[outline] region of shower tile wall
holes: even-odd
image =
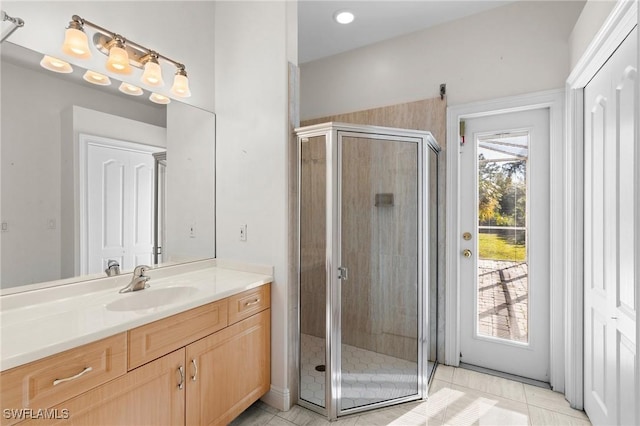
[[[437,217],[444,218],[446,214],[445,205],[445,177],[446,151],[445,152],[446,110],[447,102],[438,97],[413,102],[317,118],[303,121],[300,125],[305,126],[328,122],[338,122],[382,126],[430,131],[443,149],[440,154],[438,159],[431,155],[430,198],[429,206],[438,205],[437,211],[429,211],[430,220],[434,223]],[[444,341],[445,311],[437,307],[443,307],[445,302],[444,274],[436,275],[437,270],[444,271],[446,265],[445,252],[445,239],[444,220],[441,220],[440,225],[431,228],[431,236],[437,235],[437,242],[432,239],[429,243],[430,250],[439,253],[438,259],[430,258],[431,274],[429,281],[431,295],[437,294],[437,298],[430,298],[430,336],[438,336],[438,341]],[[436,339],[432,338],[430,342],[430,361],[436,359]],[[444,359],[444,345],[439,345],[437,349],[439,359]]]
[[[343,317],[342,343],[415,362],[417,355],[417,292],[417,183],[416,145],[350,138],[345,143],[343,162],[343,262],[349,269],[349,279],[343,283],[342,313]],[[325,225],[326,193],[325,178],[326,170],[324,137],[317,137],[303,143],[302,152],[303,169],[301,199],[301,313],[301,333],[324,338],[326,281],[325,264]],[[394,194],[393,206],[375,206],[375,194]]]
[[[300,238],[300,269],[301,273],[300,282],[300,310],[302,314],[300,320],[301,333],[324,338],[325,334],[326,288],[326,272],[325,268],[326,248],[326,168],[325,137],[310,137],[308,142],[302,143],[301,152],[302,163],[301,170],[301,181]]]
[[[342,343],[410,361],[417,361],[417,145],[386,141],[346,137],[343,140],[342,180],[342,263],[349,268],[349,279],[342,284]],[[375,205],[376,194],[393,194],[393,205]]]

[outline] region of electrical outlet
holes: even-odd
[[[245,224],[241,225],[240,226],[240,241],[247,241],[247,225]]]
[[[8,232],[9,230],[9,226],[8,222],[4,221],[2,221],[1,226],[0,228],[1,232]]]

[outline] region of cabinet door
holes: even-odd
[[[215,425],[228,423],[269,390],[270,386],[270,308],[214,334],[187,346],[187,389],[186,420],[188,425]]]
[[[184,425],[185,388],[186,378],[181,379],[180,368],[184,371],[185,349],[180,349],[79,396],[58,405],[46,413],[32,412],[32,416],[40,414],[49,419],[47,424],[95,426],[110,425],[145,425],[162,426]],[[42,419],[34,419],[22,424],[42,424]],[[178,387],[182,380],[184,386]]]

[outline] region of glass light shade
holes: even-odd
[[[191,96],[191,92],[189,88],[189,84],[187,76],[180,74],[175,74],[173,85],[171,91],[175,96],[186,98]]]
[[[143,83],[149,86],[154,87],[160,87],[164,85],[164,82],[162,78],[162,74],[161,69],[158,63],[153,61],[154,60],[150,60],[145,63],[144,67],[144,71],[141,79]]]
[[[105,86],[110,85],[111,81],[108,76],[89,70],[87,70],[83,76],[84,80],[93,84]]]
[[[163,95],[158,94],[156,93],[152,93],[149,98],[152,102],[159,104],[169,104],[171,101],[171,99]]]
[[[45,54],[43,58],[39,64],[44,68],[51,71],[61,73],[72,73],[73,69],[70,64],[57,58],[46,55]]]
[[[65,39],[63,43],[62,49],[64,53],[77,58],[86,59],[91,58],[91,52],[89,47],[87,35],[82,30],[73,28],[67,28],[65,32]]]
[[[109,71],[120,74],[129,74],[132,72],[132,68],[129,62],[128,54],[124,48],[115,45],[110,48],[109,55],[106,65],[106,67]]]
[[[139,87],[130,84],[123,81],[119,87],[120,91],[126,94],[134,96],[139,96],[143,94],[143,90]]]

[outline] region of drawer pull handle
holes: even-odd
[[[185,377],[184,374],[184,367],[182,366],[181,365],[178,369],[178,371],[180,375],[180,381],[178,385],[178,387],[181,391],[183,389],[184,385],[184,381]]]
[[[198,375],[198,370],[196,362],[196,360],[194,359],[191,360],[194,369],[194,373],[192,377],[191,378],[192,381],[196,381],[197,373]]]
[[[71,381],[80,377],[86,373],[92,371],[92,367],[86,367],[84,370],[77,374],[73,376],[66,378],[61,379],[57,379],[53,381],[53,386],[69,381]]]
[[[245,306],[250,306],[258,304],[260,302],[260,298],[258,298],[250,302],[245,302]]]

